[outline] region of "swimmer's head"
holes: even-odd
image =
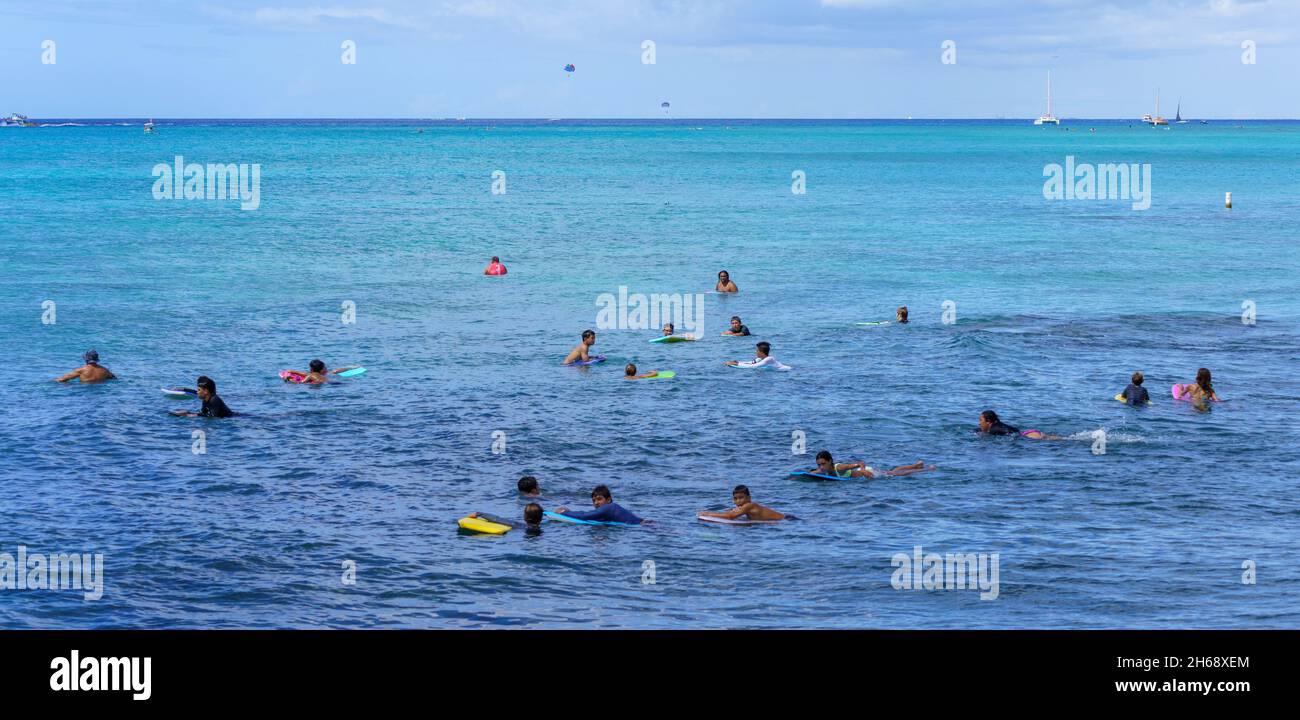
[[[825,450],[820,450],[815,457],[818,468],[828,474],[833,474],[834,466],[834,462],[830,453]]]
[[[984,410],[979,417],[979,426],[982,431],[986,431],[1000,421],[996,412],[992,410]]]
[[[632,377],[636,375],[636,365],[632,363],[628,363],[625,367],[625,377]]]
[[[596,333],[592,330],[588,329],[583,331],[581,338],[584,343],[589,345],[594,344]]]
[[[896,322],[903,324],[908,323],[908,308],[905,306],[901,306],[896,311]]]
[[[609,488],[605,485],[599,485],[592,490],[591,497],[594,507],[598,508],[604,505],[612,502],[612,496]]]
[[[719,282],[725,283],[729,281],[729,273],[725,270],[721,270],[718,274],[718,278]]]
[[[732,332],[739,332],[742,325],[741,317],[737,316],[733,316],[730,321]]]
[[[743,485],[737,485],[733,490],[732,495],[733,501],[736,506],[742,506],[751,500],[750,492],[747,486]]]
[[[492,256],[491,260],[491,264],[498,264],[500,263],[499,258],[498,256]]]
[[[520,493],[527,495],[540,495],[540,489],[538,481],[534,476],[527,475],[520,478],[517,484],[517,488]]]
[[[543,509],[538,503],[530,503],[524,507],[523,512],[525,523],[530,526],[535,526],[540,525],[543,517]]]
[[[674,334],[675,326],[671,323],[664,323],[662,330],[664,336],[670,336]]]
[[[100,357],[96,349],[89,349],[83,353],[82,359],[89,364],[98,363]]]
[[[770,354],[771,344],[765,341],[763,341],[756,344],[756,347],[760,357],[766,357]]]
[[[216,384],[212,379],[206,376],[201,376],[197,378],[196,383],[198,397],[204,401],[216,395]]]
[[[321,373],[325,372],[325,364],[319,359],[310,360],[309,367],[311,372],[316,373]]]
[[[1206,368],[1201,368],[1197,370],[1196,379],[1196,384],[1204,390],[1208,391],[1212,391],[1212,382],[1211,371]]]
[[[1131,380],[1132,384],[1141,386],[1144,380],[1144,375],[1140,371],[1132,373]]]

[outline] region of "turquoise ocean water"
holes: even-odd
[[[92,121],[0,132],[0,552],[104,553],[104,597],[86,602],[79,591],[0,590],[0,627],[1300,627],[1300,448],[1296,440],[1300,394],[1300,122],[1223,122],[1155,130],[1134,122],[1076,121],[1059,130],[1021,122],[579,121],[162,121],[152,136],[135,123]],[[600,293],[706,293],[719,269],[729,270],[742,292],[704,295],[704,342],[651,346],[649,329],[601,330],[596,348],[612,360],[589,370],[558,367],[582,330],[595,325]],[[618,502],[656,523],[636,530],[548,525],[539,537],[460,535],[455,520],[473,510],[517,516],[516,478],[538,475],[547,507],[586,507],[591,486],[608,483]],[[188,162],[261,164],[260,208],[243,212],[236,201],[155,201],[151,169],[180,155]],[[1151,209],[1135,212],[1126,201],[1045,200],[1043,169],[1065,161],[1151,165]],[[999,597],[982,601],[977,590],[894,590],[892,556],[923,552],[998,554]],[[787,479],[820,449],[881,468],[926,459],[937,472],[870,482],[818,484]],[[696,510],[726,508],[733,484],[801,520],[770,527],[719,527],[694,521]],[[159,386],[192,383],[209,374],[239,419],[176,419]],[[323,389],[284,385],[275,373],[319,357],[332,366],[365,363],[366,375]],[[977,413],[989,407],[1011,423],[1071,437],[1049,443],[974,436]],[[1168,395],[1204,365],[1227,402],[1202,413]],[[121,380],[97,387],[53,384],[92,346]],[[727,369],[723,360],[751,358],[755,340],[768,340],[789,374]],[[1136,411],[1110,399],[1140,369],[1156,404]],[[618,379],[624,362],[678,372],[672,381],[629,384]],[[859,327],[854,322],[889,319],[899,304],[911,308],[911,326]],[[718,336],[734,313],[756,334],[747,340]],[[491,254],[509,265],[506,279],[480,275]],[[793,172],[805,173],[807,194],[791,193]],[[206,454],[192,453],[193,430],[205,432]],[[356,303],[356,323],[341,322],[344,302]],[[356,563],[356,583],[343,583],[344,561]],[[505,173],[505,194],[491,192],[496,170]],[[54,301],[55,322],[42,323],[44,301]]]

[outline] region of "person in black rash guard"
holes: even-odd
[[[1131,383],[1122,391],[1121,395],[1130,406],[1142,406],[1149,403],[1149,396],[1148,392],[1142,385],[1145,376],[1140,372],[1134,372],[1131,378]]]
[[[233,416],[234,414],[216,393],[216,386],[214,381],[206,376],[201,376],[196,380],[197,390],[197,395],[202,402],[201,408],[198,412],[180,411],[173,411],[173,415],[193,417],[226,418]]]
[[[985,410],[980,414],[979,421],[979,432],[984,434],[997,436],[1004,435],[1020,435],[1019,429],[1008,425],[1002,422],[995,411],[989,410]]]
[[[730,329],[722,334],[736,336],[748,336],[751,334],[748,328],[742,322],[740,316],[733,316],[730,321]]]
[[[996,412],[991,410],[985,410],[980,415],[978,433],[995,436],[1008,435],[1021,437],[1033,440],[1062,440],[1067,438],[1057,435],[1050,435],[1036,429],[1022,431],[1004,423],[999,419]]]
[[[593,489],[591,496],[594,510],[586,512],[573,511],[564,506],[557,508],[556,513],[580,520],[603,522],[612,522],[633,525],[637,525],[647,522],[612,501],[612,495],[608,487],[604,485],[600,485]]]

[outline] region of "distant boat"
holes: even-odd
[[[9,118],[0,118],[0,127],[35,127],[36,123],[32,122],[24,115],[13,113]]]
[[[154,132],[154,123],[152,119],[151,119],[143,125],[143,131],[146,133],[150,133]]]
[[[1153,126],[1166,126],[1170,123],[1160,115],[1160,97],[1159,90],[1157,90],[1156,103],[1156,112],[1155,116],[1145,115],[1143,120]]]
[[[1036,126],[1049,125],[1059,125],[1061,121],[1052,114],[1051,74],[1049,70],[1047,82],[1047,112],[1032,123]]]
[[[1175,124],[1184,124],[1188,123],[1188,120],[1182,119],[1180,114],[1181,104],[1181,100],[1180,98],[1176,111]]]

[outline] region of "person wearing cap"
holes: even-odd
[[[107,368],[99,364],[99,356],[96,350],[91,349],[82,354],[85,364],[56,379],[56,382],[64,383],[78,378],[81,383],[97,383],[109,380],[116,379],[112,372]]]

